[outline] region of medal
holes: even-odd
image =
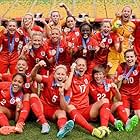
[[[41,56],[45,57],[43,56],[45,56],[45,51],[41,51]]]
[[[30,83],[25,83],[25,88],[29,89],[30,87]]]
[[[15,104],[15,102],[16,102],[14,97],[13,96],[10,100],[10,104]]]
[[[59,48],[59,52],[61,53],[65,50],[63,48]]]

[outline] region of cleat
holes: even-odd
[[[137,115],[135,115],[130,119],[128,120],[126,124],[125,129],[127,132],[131,132],[137,125],[139,120]]]
[[[106,135],[106,131],[98,129],[99,128],[94,128],[92,132],[92,135],[98,137],[96,138],[100,138],[100,139],[104,137]]]
[[[116,129],[119,131],[124,131],[123,124],[121,120],[116,120],[114,124]]]
[[[57,137],[61,139],[64,137],[65,137],[66,134],[70,132],[71,132],[71,131],[74,127],[74,121],[73,120],[69,120],[69,122],[68,120],[62,128],[61,128],[57,134]]]
[[[20,134],[21,133],[23,133],[23,130],[25,123],[21,122],[19,123],[17,123],[15,129],[16,132]]]
[[[104,126],[101,126],[97,128],[100,130],[104,130],[106,133],[106,135],[109,135],[111,132],[108,127]]]
[[[50,129],[50,125],[48,123],[44,123],[43,125],[42,123],[42,128],[41,132],[42,134],[46,134],[49,133]]]

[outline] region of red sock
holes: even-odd
[[[122,106],[124,105],[119,105],[121,106],[118,106],[116,110],[119,117],[122,121],[125,125],[128,119],[128,117],[124,107]]]
[[[109,120],[112,125],[114,125],[115,121],[115,119],[112,113],[110,111]]]
[[[30,105],[29,101],[23,101],[23,107],[21,111],[19,116],[18,123],[23,122],[24,123],[27,118],[30,111]]]
[[[0,126],[9,126],[10,125],[8,119],[4,113],[0,113]]]
[[[100,121],[101,125],[102,126],[108,126],[109,118],[110,113],[109,104],[107,103],[105,103],[101,106],[100,111],[100,119],[101,123]]]
[[[59,118],[57,122],[57,125],[59,129],[63,127],[67,121],[67,118]]]
[[[32,110],[37,118],[38,118],[38,122],[41,124],[47,123],[47,122],[43,113],[41,106],[40,100],[36,97],[31,97],[30,100],[30,102]]]
[[[91,134],[94,128],[93,126],[89,124],[83,116],[75,109],[73,110],[72,110],[69,114],[71,118],[72,119],[79,125],[87,130],[88,130]]]

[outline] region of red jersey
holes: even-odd
[[[49,60],[51,56],[50,55],[48,51],[49,50],[47,50],[45,45],[41,46],[37,49],[31,48],[29,54],[26,54],[28,65],[29,67],[28,72],[31,72],[32,69],[35,65],[36,64],[41,60],[43,60],[47,63],[47,67],[49,65],[48,58]],[[41,68],[39,71],[40,74],[46,74],[46,70],[47,71],[45,68]]]
[[[79,36],[77,40],[78,40],[76,44],[77,50],[76,54],[75,52],[75,57],[77,58],[82,57],[86,58],[89,62],[90,61],[94,59],[95,49],[100,45],[98,43],[94,38],[90,37],[85,41],[82,39],[82,36]],[[87,53],[86,56],[83,56],[83,49],[87,49]]]
[[[52,67],[56,66],[55,65],[63,64],[67,63],[65,62],[66,56],[66,43],[63,39],[59,41],[61,42],[60,43],[56,45],[53,45],[50,39],[49,41],[48,41],[46,45],[47,50],[48,50],[50,55],[52,56],[54,60],[54,63],[52,63]],[[53,56],[52,55],[52,51],[56,51],[56,54]]]
[[[73,60],[73,54],[77,51],[76,44],[78,41],[79,40],[77,40],[80,35],[80,33],[79,28],[76,28],[74,29],[69,32],[66,32],[68,33],[63,32],[64,39],[65,39],[67,43],[66,47],[67,45],[66,50],[67,48],[66,59],[66,63],[70,65],[71,65],[71,64]]]
[[[85,74],[81,77],[75,75],[74,77],[73,77],[71,86],[72,90],[72,95],[70,104],[74,105],[77,109],[81,109],[89,106],[89,95],[88,97],[89,93],[89,90],[90,76],[86,74]]]
[[[94,101],[95,102],[105,98],[109,99],[109,102],[112,103],[113,98],[115,95],[115,89],[112,87],[111,86],[112,80],[108,79],[107,79],[105,80],[104,80],[103,84],[99,86],[97,85],[95,81],[92,81],[90,84],[90,94],[92,98]]]
[[[119,43],[119,38],[117,34],[112,32],[106,37],[107,36],[102,36],[104,35],[100,32],[99,32],[95,34],[93,38],[94,38],[98,41],[99,45],[102,41],[104,43],[106,47],[105,48],[101,48],[100,46],[100,49],[95,55],[94,61],[98,64],[103,64],[107,62],[107,58],[109,51],[110,48],[114,49],[114,47],[115,43]]]
[[[8,34],[2,34],[4,35],[0,37],[0,46],[1,44],[0,52],[4,53],[2,54],[7,54],[17,52],[19,51],[17,50],[21,48],[18,48],[20,40],[21,41],[22,41],[24,45],[24,36],[19,34],[18,32],[14,32],[16,33],[13,35],[11,35],[7,33]]]
[[[24,93],[31,93],[36,91],[37,87],[37,83],[35,81],[31,81],[31,74],[27,73],[29,74],[26,74],[26,83],[23,85]],[[1,81],[3,82],[7,81],[5,82],[11,82],[12,80],[13,75],[12,74],[4,73],[3,75],[2,73],[2,77]]]
[[[59,92],[59,88],[56,84],[54,80],[53,75],[48,76],[50,77],[44,76],[42,76],[42,81],[41,81],[44,85],[44,89],[42,93],[41,92],[41,97],[40,97],[43,102],[53,107],[59,107],[60,105],[60,99]],[[65,96],[68,95],[66,96],[71,96],[72,92],[71,94],[71,90],[67,90],[69,91],[65,91]]]
[[[140,94],[140,80],[139,82],[140,78],[140,67],[139,65],[135,65],[134,68],[131,73],[128,77],[127,80],[123,80],[120,90],[121,95],[122,94],[129,95],[136,95]],[[118,67],[117,71],[118,79],[118,81],[120,77],[124,77],[125,79],[125,75],[127,75],[132,67],[131,68],[127,68],[129,67],[125,64],[127,63],[123,63]]]
[[[22,100],[23,96],[23,92],[13,93],[12,91],[11,82],[1,82],[0,87],[0,105],[6,107],[10,109],[15,109],[16,105],[17,98],[21,100]]]

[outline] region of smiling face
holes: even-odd
[[[111,30],[111,24],[108,22],[104,22],[101,28],[101,32],[102,32],[104,36],[108,36]]]
[[[54,44],[59,42],[59,41],[61,37],[61,35],[59,29],[54,28],[54,29],[51,30],[51,40],[53,44],[54,42]]]
[[[128,22],[132,13],[132,9],[128,6],[127,6],[123,8],[122,13],[122,19],[124,22]]]
[[[17,28],[17,22],[16,21],[12,21],[12,20],[8,22],[7,29],[8,31],[11,35],[15,33]]]
[[[43,41],[43,36],[40,32],[39,34],[33,34],[32,39],[32,44],[35,49],[37,49],[42,45]]]
[[[90,26],[89,26],[86,24],[82,26],[80,30],[81,34],[84,39],[86,39],[90,36],[92,31],[91,30]]]
[[[125,56],[126,64],[131,67],[132,66],[134,66],[136,62],[137,58],[134,52],[135,51],[129,51],[125,53]]]
[[[12,89],[13,93],[17,93],[18,92],[22,89],[24,82],[23,77],[20,75],[16,75],[12,80]]]
[[[76,22],[74,18],[72,17],[67,17],[66,22],[68,28],[73,29],[75,26]]]
[[[66,75],[67,77],[66,72],[66,70],[65,69],[60,67],[61,68],[59,68],[55,71],[54,76],[55,81],[59,83],[61,85],[66,79]]]
[[[27,69],[28,71],[28,66],[26,61],[24,60],[18,60],[16,67],[17,72],[20,73],[26,73]]]
[[[97,84],[102,84],[102,82],[104,78],[104,73],[102,72],[97,72],[95,73],[94,73],[93,77]]]

